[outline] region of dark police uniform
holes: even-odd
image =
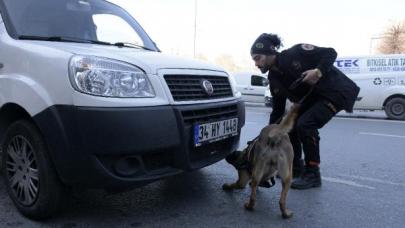
[[[273,110],[270,116],[270,123],[275,123],[280,120],[285,111],[286,99],[296,102],[303,100],[300,114],[296,122],[294,129],[290,134],[290,139],[293,145],[295,154],[294,165],[297,165],[301,156],[301,142],[303,147],[305,155],[305,161],[307,165],[312,163],[316,164],[320,164],[319,149],[319,134],[318,129],[322,128],[338,111],[345,110],[352,113],[353,106],[360,89],[355,83],[333,65],[336,58],[337,54],[333,48],[318,47],[307,44],[298,44],[277,54],[276,65],[277,70],[273,69],[269,71],[270,90],[273,97]],[[300,78],[304,71],[318,68],[323,75],[312,88],[309,84],[303,83],[299,84],[296,88],[290,88],[294,81]]]

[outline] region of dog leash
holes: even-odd
[[[288,90],[293,90],[297,88],[297,87],[303,83],[303,79],[305,78],[305,75],[302,76],[296,80],[289,86]],[[303,104],[303,103],[309,96],[313,91],[315,86],[313,85],[312,85],[309,90],[297,103],[299,104]]]
[[[305,76],[302,76],[299,78],[290,85],[289,89],[293,90],[297,87],[302,83]],[[297,103],[301,105],[302,104],[303,104],[306,99],[307,99],[314,89],[315,85],[312,85],[310,88],[309,92],[306,93],[303,98],[298,101]],[[325,103],[328,107],[330,109],[335,113],[337,113],[337,109],[336,108],[330,101],[326,101]]]
[[[282,88],[287,94],[291,94],[292,97],[292,94],[287,90],[293,90],[297,88],[297,87],[303,83],[303,78],[304,80],[305,76],[302,76],[296,80],[286,89],[281,85],[280,85]],[[309,90],[297,103],[301,105],[302,105],[307,98],[311,95],[313,91],[315,86],[311,86]],[[282,115],[278,120],[273,123],[279,124],[281,121],[283,117]]]

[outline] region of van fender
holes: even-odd
[[[397,85],[387,88],[383,93],[384,101],[382,105],[384,107],[389,99],[390,98],[396,96],[401,96],[405,97],[405,86],[401,85]]]
[[[4,104],[10,103],[14,103],[24,108],[32,117],[48,107],[53,106],[53,100],[47,90],[40,84],[35,81],[30,77],[22,75],[11,74],[13,75],[0,75],[0,104],[1,108]]]

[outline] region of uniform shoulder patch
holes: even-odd
[[[316,47],[314,45],[308,44],[302,44],[301,47],[303,50],[309,51],[314,49]]]

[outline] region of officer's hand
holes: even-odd
[[[320,78],[321,78],[322,74],[319,69],[315,68],[315,69],[308,70],[302,73],[302,76],[304,76],[304,79],[302,81],[311,85],[313,85],[317,83]]]

